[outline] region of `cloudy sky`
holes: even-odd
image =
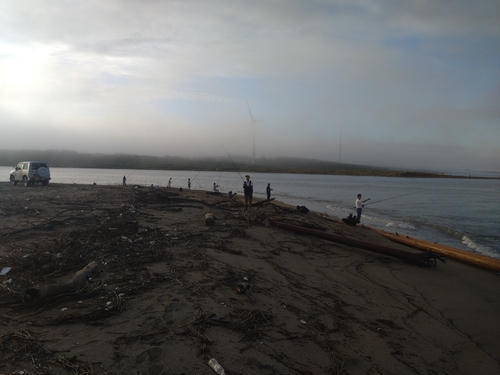
[[[0,5],[0,148],[61,149],[89,152],[184,156],[225,156],[224,147],[230,154],[252,156],[255,126],[256,157],[294,156],[340,162],[404,168],[500,170],[500,4],[499,0],[197,0],[49,0],[45,1],[1,0]]]

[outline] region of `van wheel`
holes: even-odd
[[[17,181],[16,181],[14,176],[10,176],[10,183],[13,185],[17,185]]]
[[[26,187],[30,185],[30,183],[26,176],[23,176],[23,185]]]

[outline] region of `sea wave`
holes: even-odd
[[[473,252],[480,253],[480,254],[495,258],[500,258],[500,253],[496,251],[488,246],[479,244],[474,240],[466,234],[457,230],[444,225],[431,225],[434,229],[450,237],[455,238],[463,245],[465,246],[465,249],[469,249]]]
[[[489,247],[487,246],[481,245],[477,243],[469,237],[467,235],[463,235],[461,240],[463,244],[475,252],[477,252],[490,257],[496,258],[500,258],[500,254]]]

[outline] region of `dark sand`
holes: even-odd
[[[0,188],[0,268],[12,267],[0,280],[0,374],[122,374],[215,374],[206,363],[214,356],[229,374],[500,374],[500,274],[451,261],[433,268],[422,268],[385,255],[269,226],[271,218],[363,241],[419,253],[391,241],[365,227],[353,227],[315,213],[305,214],[278,202],[262,203],[246,212],[238,198],[230,200],[204,192],[114,186],[62,185],[23,187],[1,183]],[[44,285],[67,283],[79,270],[94,261],[99,265],[80,289],[37,301],[24,295],[26,290]],[[205,213],[215,214],[215,226],[206,226]]]

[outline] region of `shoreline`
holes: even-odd
[[[269,221],[278,220],[349,238],[418,254],[422,252],[393,242],[367,227],[353,227],[315,212],[303,213],[284,203],[257,199],[253,208],[245,212],[238,196],[233,200],[204,191],[123,187],[116,185],[84,185],[56,184],[26,188],[0,184],[0,216],[4,225],[0,232],[0,266],[13,268],[0,279],[2,301],[0,311],[6,322],[1,329],[1,343],[10,351],[0,353],[0,372],[31,370],[29,357],[14,354],[29,349],[41,366],[57,366],[61,374],[92,368],[95,374],[120,373],[211,373],[207,360],[215,357],[229,374],[353,374],[366,373],[407,374],[434,372],[442,374],[497,374],[500,370],[500,329],[496,323],[500,312],[500,274],[452,261],[430,268],[418,267],[389,256],[275,228]],[[83,289],[30,306],[22,298],[24,289],[65,284],[93,260],[98,265]],[[214,214],[214,226],[204,222],[206,213]],[[54,363],[56,355],[64,359]]]
[[[280,167],[278,168],[253,166],[244,164],[240,167],[250,173],[300,174],[342,176],[377,177],[402,178],[423,178],[468,179],[491,180],[500,180],[500,171],[496,177],[483,176],[471,174],[454,174],[441,172],[407,171],[379,168],[362,168],[358,169],[354,168],[347,169],[333,168],[317,168],[313,167],[307,168],[296,168]],[[61,165],[49,163],[51,168],[100,169],[125,170],[164,171],[222,172],[231,173],[239,173],[239,170],[231,167],[225,168],[221,168],[214,166],[207,168],[199,167],[199,164],[194,168],[188,165],[183,165],[179,166],[171,165],[167,167],[158,166],[145,168],[132,165],[114,164],[100,166],[90,165],[77,166]],[[0,167],[13,168],[9,165],[4,165]],[[481,172],[484,173],[494,173],[492,172]]]

